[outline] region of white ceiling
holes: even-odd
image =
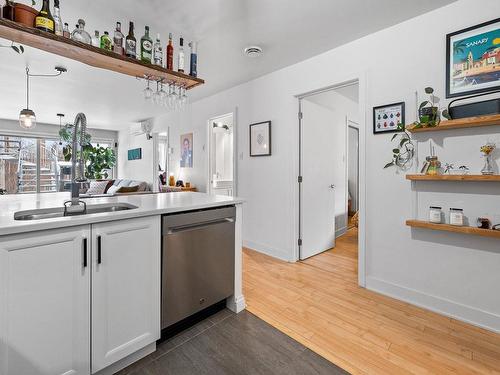
[[[181,33],[188,40],[199,40],[199,76],[207,81],[206,85],[190,91],[191,100],[196,100],[316,55],[363,36],[450,3],[455,0],[226,0],[143,0],[109,0],[105,1],[63,0],[61,5],[63,21],[73,26],[80,17],[86,20],[88,30],[113,31],[115,22],[120,20],[127,33],[129,19],[136,22],[136,37],[141,38],[145,24],[150,26],[153,34],[160,32],[164,43],[169,32],[173,32],[176,44]],[[16,119],[20,110],[25,107],[25,84],[24,67],[28,63],[33,73],[51,72],[55,64],[62,64],[70,70],[62,78],[35,78],[32,83],[31,102],[39,122],[59,123],[55,113],[64,112],[70,121],[78,111],[86,112],[90,126],[118,130],[126,128],[128,124],[164,113],[165,109],[143,101],[142,95],[143,82],[130,77],[94,68],[30,48],[22,57],[3,47],[0,51],[0,118]],[[264,49],[264,55],[256,59],[249,59],[242,54],[245,46],[257,44]],[[0,39],[1,44],[7,43]]]

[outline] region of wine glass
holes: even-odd
[[[146,90],[145,88],[143,92],[144,96],[144,99],[148,101],[149,100],[151,100],[153,94],[153,90],[151,90],[150,85],[150,81],[151,80],[147,79],[147,85]]]

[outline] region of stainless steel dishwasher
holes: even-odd
[[[234,290],[235,224],[235,207],[224,207],[177,214],[165,215],[162,219],[162,329],[167,327],[232,295]]]

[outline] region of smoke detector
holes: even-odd
[[[263,52],[262,48],[258,46],[248,46],[250,47],[246,47],[244,50],[245,55],[252,58],[259,57]]]

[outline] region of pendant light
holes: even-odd
[[[19,123],[22,129],[31,129],[35,127],[36,125],[36,117],[34,111],[30,110],[29,107],[29,69],[27,66],[26,71],[26,79],[27,85],[26,83],[27,90],[26,92],[27,96],[27,100],[26,108],[21,110],[19,117]]]
[[[62,126],[62,119],[63,119],[65,115],[61,113],[58,113],[57,115],[59,118],[60,125],[59,132],[59,133],[58,133],[60,137],[59,144],[60,145],[64,144],[62,143],[62,139],[60,134],[61,134]]]
[[[19,117],[19,123],[21,128],[26,129],[33,129],[36,125],[36,116],[33,110],[29,109],[29,91],[30,87],[29,85],[30,81],[30,77],[56,77],[67,71],[67,69],[63,67],[55,66],[56,74],[39,74],[37,75],[29,73],[29,67],[26,67],[26,99],[27,105],[26,103],[26,108],[21,110]]]

